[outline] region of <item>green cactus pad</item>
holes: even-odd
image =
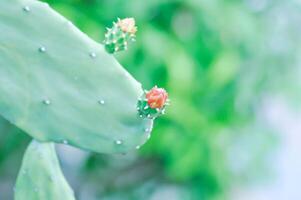
[[[60,168],[53,143],[41,143],[34,141],[29,145],[24,156],[22,166],[18,176],[17,181],[15,188],[15,200],[75,200],[72,189],[70,188],[63,175]]]
[[[0,114],[5,118],[33,137],[40,141],[51,141],[64,143],[97,152],[108,153],[119,153],[129,151],[143,144],[149,136],[153,121],[149,119],[140,118],[136,108],[138,99],[143,93],[141,86],[115,59],[112,55],[108,54],[102,45],[95,42],[79,30],[66,19],[51,9],[47,4],[32,0],[2,0],[0,4],[0,104]]]

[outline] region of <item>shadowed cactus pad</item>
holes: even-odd
[[[20,171],[18,177],[15,189],[15,200],[75,200],[72,189],[70,188],[63,175],[60,168],[53,143],[41,143],[34,141],[29,145],[24,156],[22,166]]]
[[[139,117],[136,108],[138,99],[143,93],[141,86],[113,57],[105,51],[103,45],[96,43],[44,3],[33,0],[2,0],[0,4],[0,93],[0,114],[39,141],[51,141],[69,144],[96,152],[111,153],[125,152],[143,144],[149,136],[152,125],[152,120]]]

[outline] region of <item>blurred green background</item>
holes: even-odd
[[[288,118],[281,114],[275,116],[274,110],[279,110],[279,97],[285,106],[293,106],[294,110],[299,110],[300,68],[300,39],[301,3],[297,1],[267,0],[154,0],[147,1],[138,0],[45,0],[52,7],[70,20],[80,29],[98,42],[103,42],[105,27],[109,27],[117,18],[134,17],[138,25],[137,42],[130,46],[129,50],[115,55],[119,62],[148,90],[155,85],[166,88],[169,93],[171,104],[167,109],[167,114],[156,120],[151,139],[138,152],[131,152],[126,155],[102,155],[83,151],[63,145],[58,145],[58,150],[65,173],[79,200],[194,200],[245,199],[236,196],[236,191],[243,187],[247,188],[262,182],[273,182],[276,173],[272,168],[277,151],[283,140],[282,129],[276,128],[278,116],[280,122]],[[12,199],[13,186],[24,150],[30,139],[26,134],[11,127],[9,123],[2,119],[0,139],[0,200]]]

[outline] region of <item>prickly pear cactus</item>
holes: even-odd
[[[63,143],[96,152],[107,153],[122,153],[138,148],[149,138],[154,118],[164,113],[165,107],[168,103],[168,95],[164,89],[155,87],[149,92],[143,92],[140,84],[119,64],[111,54],[126,49],[128,42],[134,39],[137,28],[132,17],[121,20],[114,24],[113,28],[108,30],[103,44],[98,44],[76,28],[72,23],[51,9],[47,4],[34,0],[0,0],[0,115],[11,123],[38,140],[31,143],[27,149],[17,181],[15,193],[15,200],[73,200],[75,196],[65,180],[60,169],[53,142]]]
[[[137,148],[146,141],[152,128],[152,119],[140,117],[137,108],[138,99],[144,94],[140,84],[117,62],[113,56],[107,53],[103,45],[95,42],[79,30],[66,19],[51,9],[47,4],[34,0],[1,0],[0,5],[0,113],[5,118],[35,138],[40,141],[50,141],[64,143],[97,152],[107,153],[124,152]]]
[[[17,181],[15,188],[15,200],[75,200],[72,189],[70,188],[63,175],[60,169],[59,163],[56,154],[53,143],[40,143],[34,140],[29,146],[24,156],[22,166],[18,176]]]

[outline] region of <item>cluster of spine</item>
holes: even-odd
[[[119,51],[126,50],[127,50],[128,46],[128,43],[136,41],[135,40],[135,34],[137,30],[137,28],[135,25],[135,20],[132,18],[127,18],[120,20],[119,17],[117,23],[113,21],[113,27],[111,28],[107,28],[107,33],[105,34],[105,38],[104,42],[105,48],[108,53],[112,54]]]
[[[140,117],[153,119],[165,113],[166,106],[168,106],[170,102],[167,92],[162,88],[159,88],[156,86],[149,91],[145,90],[143,93],[142,97],[138,100],[137,106],[137,110]]]

